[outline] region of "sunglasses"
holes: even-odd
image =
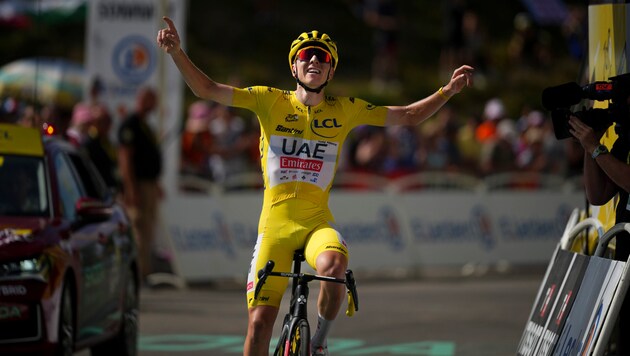
[[[304,61],[309,61],[314,56],[316,56],[317,60],[322,63],[332,63],[332,57],[330,53],[318,47],[307,47],[300,50],[297,54],[297,59]]]

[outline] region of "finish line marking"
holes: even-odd
[[[213,350],[217,350],[227,353],[242,354],[244,337],[240,336],[189,334],[167,334],[163,335],[139,336],[139,350],[146,351],[166,352],[170,353]],[[411,355],[434,356],[455,356],[455,342],[443,341],[426,341],[385,345],[365,345],[365,341],[353,339],[330,339],[328,349],[338,355]],[[274,351],[277,338],[272,339],[270,352]]]

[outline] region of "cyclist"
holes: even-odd
[[[261,127],[260,150],[265,187],[263,205],[259,222],[258,235],[249,272],[247,291],[249,320],[244,349],[244,355],[267,355],[276,317],[288,280],[283,278],[268,279],[257,299],[253,299],[257,272],[270,259],[275,261],[277,270],[290,270],[294,250],[303,248],[307,262],[321,275],[343,278],[348,264],[348,250],[344,239],[331,225],[333,218],[328,206],[328,199],[343,142],[350,130],[359,125],[417,125],[430,117],[446,103],[449,98],[472,84],[473,67],[464,65],[456,69],[448,83],[430,96],[406,106],[375,106],[358,98],[325,96],[324,88],[334,76],[339,60],[336,44],[328,35],[317,31],[303,33],[291,43],[288,59],[291,72],[297,83],[295,91],[281,90],[264,86],[257,86],[241,89],[213,81],[195,66],[181,47],[176,27],[170,19],[164,17],[167,27],[158,31],[157,44],[170,55],[193,93],[200,98],[250,110],[257,114]],[[344,293],[344,285],[322,282],[318,302],[318,323],[312,338],[312,355],[327,355],[326,335],[342,304]]]

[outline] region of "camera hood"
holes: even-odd
[[[542,93],[542,104],[545,109],[550,111],[559,108],[567,108],[580,102],[583,97],[583,90],[581,86],[574,82],[570,82],[556,86],[545,88]]]

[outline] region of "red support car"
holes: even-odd
[[[0,123],[0,331],[0,356],[29,353],[39,355],[71,355],[77,350],[90,347],[93,355],[137,355],[139,284],[136,257],[136,247],[126,213],[106,186],[90,160],[71,145],[59,139],[41,136],[38,130]]]

